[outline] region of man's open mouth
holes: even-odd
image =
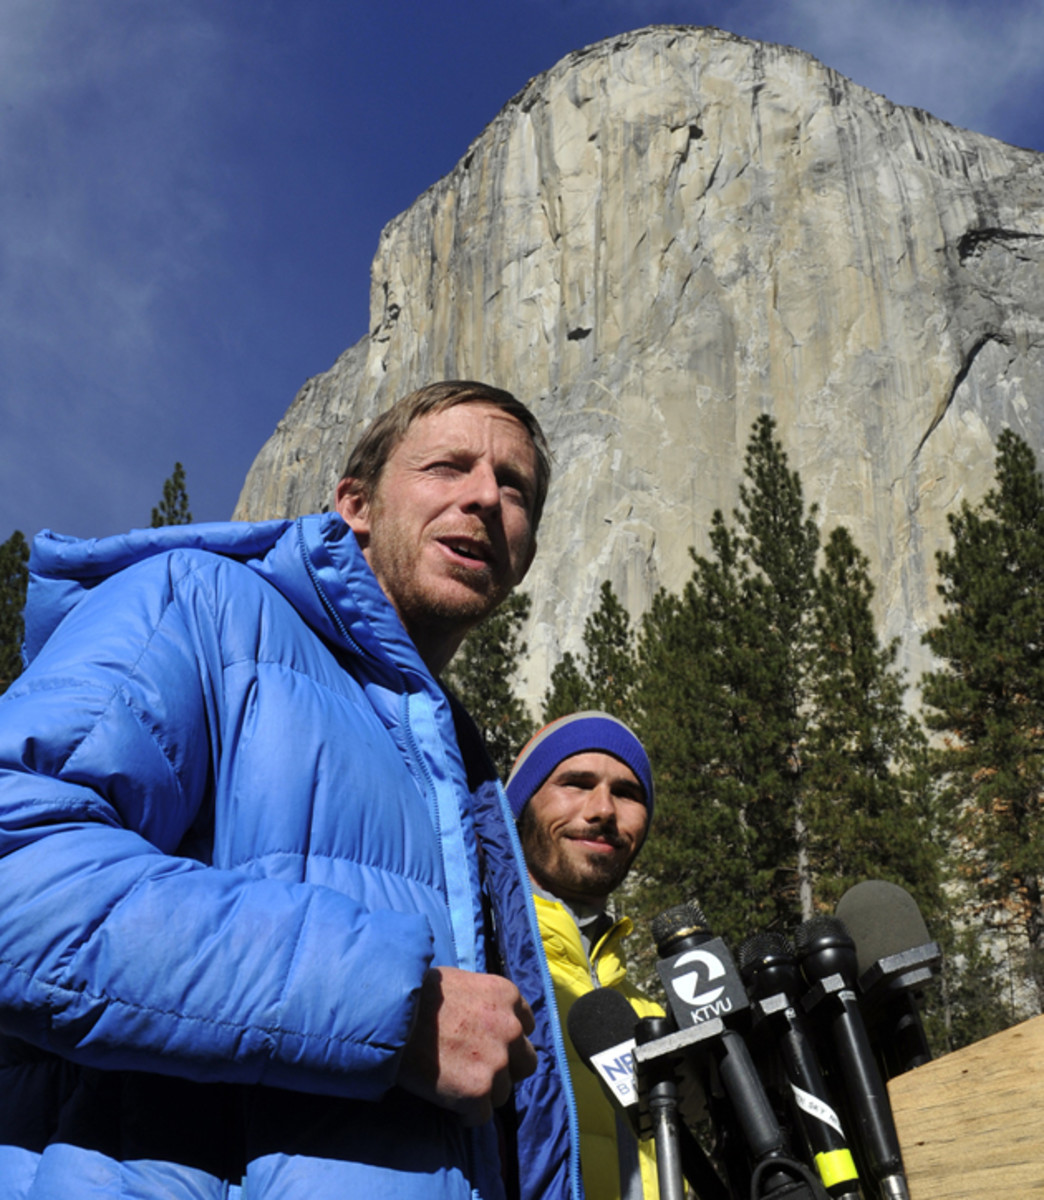
[[[489,562],[492,556],[490,548],[480,543],[469,541],[463,541],[452,539],[444,539],[443,544],[454,553],[461,557],[474,562],[484,564]]]

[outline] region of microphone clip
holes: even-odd
[[[880,958],[861,974],[858,981],[860,990],[865,998],[868,1009],[872,1010],[880,1003],[898,993],[918,990],[930,982],[942,959],[941,949],[937,943],[931,942],[921,946],[905,950]]]

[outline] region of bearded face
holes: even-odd
[[[416,419],[389,457],[371,498],[342,483],[338,493],[338,511],[353,530],[367,560],[425,660],[437,670],[449,659],[464,634],[493,610],[524,577],[536,550],[531,521],[536,488],[536,453],[527,431],[517,420],[491,404],[468,402]]]
[[[549,893],[571,902],[602,902],[622,883],[643,841],[649,820],[643,790],[634,772],[617,758],[600,752],[585,752],[563,760],[524,806],[518,826],[525,858],[534,881]]]

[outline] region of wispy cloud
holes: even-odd
[[[1032,118],[1034,112],[1027,104],[1029,90],[1038,91],[1044,74],[1044,4],[1036,0],[1003,4],[929,0],[794,0],[774,7],[776,20],[787,28],[790,42],[809,50],[832,67],[898,103],[923,107],[949,122],[987,132],[1013,100]]]
[[[174,4],[164,8],[158,21],[154,5],[120,4],[119,19],[98,18],[111,4],[76,5],[52,0],[13,0],[0,18],[0,104],[4,106],[5,183],[0,183],[3,216],[4,324],[29,343],[46,341],[50,329],[61,340],[47,348],[63,357],[73,354],[88,364],[99,340],[129,360],[152,349],[151,307],[163,279],[192,273],[205,253],[206,235],[222,217],[206,199],[205,181],[197,177],[198,137],[207,128],[200,115],[220,100],[219,40],[213,27],[196,13]]]

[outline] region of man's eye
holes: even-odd
[[[517,503],[523,506],[528,506],[530,501],[529,491],[522,482],[514,478],[503,478],[498,481],[501,494],[513,503]]]
[[[525,492],[517,486],[509,484],[501,485],[501,493],[505,500],[523,507],[528,507],[528,498]]]

